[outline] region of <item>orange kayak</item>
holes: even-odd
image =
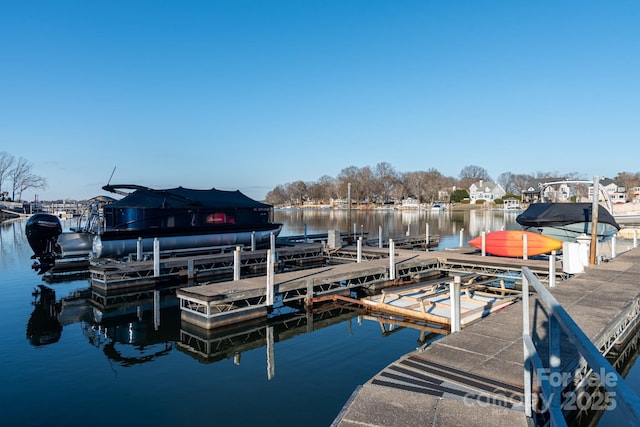
[[[563,243],[562,241],[542,234],[520,230],[505,230],[492,232],[485,234],[485,249],[486,253],[498,256],[511,257],[524,257],[523,242],[523,236],[527,235],[527,256],[534,256],[551,252],[551,251],[562,249]],[[467,243],[477,248],[482,249],[482,236],[478,236]]]

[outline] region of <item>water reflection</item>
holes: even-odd
[[[439,235],[441,240],[440,249],[458,245],[462,236],[463,244],[484,232],[507,229],[517,229],[521,228],[515,221],[518,211],[491,210],[441,211],[384,210],[380,209],[364,210],[352,210],[350,223],[348,210],[319,209],[295,209],[275,211],[275,220],[284,224],[281,236],[300,235],[306,233],[325,233],[329,230],[338,230],[358,235],[363,232],[370,238],[378,238],[381,229],[382,238],[410,235],[425,235],[428,223],[430,235]]]
[[[26,334],[30,343],[35,346],[40,346],[54,343],[59,341],[63,327],[58,319],[58,308],[56,304],[56,298],[55,291],[43,285],[39,285],[39,289],[34,290],[33,294],[34,298],[33,304],[34,309],[28,320]]]
[[[39,289],[34,292],[34,309],[27,326],[27,338],[34,345],[54,344],[60,340],[63,326],[79,322],[83,324],[83,333],[91,345],[102,348],[104,355],[113,362],[125,366],[146,363],[170,352],[176,347],[204,364],[232,358],[239,364],[241,352],[266,346],[269,352],[270,340],[281,341],[328,326],[344,322],[374,321],[379,323],[382,335],[393,334],[397,329],[416,328],[419,346],[443,334],[433,326],[371,316],[343,307],[327,307],[310,311],[297,311],[260,323],[210,331],[201,329],[181,321],[174,287],[155,288],[134,294],[106,294],[91,287],[74,292],[57,302],[55,290],[39,284]],[[285,224],[282,235],[298,235],[306,233],[325,233],[330,229],[347,231],[349,218],[355,226],[349,231],[377,236],[381,229],[384,237],[424,234],[428,223],[430,235],[440,235],[440,248],[458,246],[461,236],[474,237],[483,231],[516,228],[515,212],[478,210],[466,211],[416,211],[354,210],[349,217],[347,210],[304,210],[276,211],[276,220]],[[14,257],[1,257],[15,259],[15,249],[24,247],[24,230],[19,223],[4,224],[0,250],[13,252]]]
[[[179,303],[175,295],[160,290],[128,296],[128,300],[106,305],[104,300],[89,288],[75,291],[57,301],[55,290],[39,284],[39,290],[34,293],[34,309],[27,326],[27,338],[35,346],[55,344],[60,340],[64,326],[80,323],[83,335],[89,345],[101,349],[103,354],[112,364],[127,367],[148,363],[167,355],[176,348],[201,363],[208,364],[230,359],[238,366],[241,362],[241,355],[247,351],[264,348],[267,355],[267,379],[275,377],[275,358],[274,343],[288,340],[332,326],[344,323],[351,329],[353,323],[374,322],[378,324],[382,336],[388,336],[405,329],[415,329],[417,347],[424,346],[447,333],[446,329],[429,324],[367,314],[360,308],[329,303],[305,310],[292,311],[265,321],[261,320],[210,330],[204,329],[180,319]]]

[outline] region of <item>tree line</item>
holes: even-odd
[[[12,155],[6,152],[0,152],[0,200],[5,201],[21,201],[23,192],[29,189],[41,189],[43,190],[47,188],[47,180],[33,173],[33,167],[32,163],[21,157],[17,159]],[[9,195],[9,191],[4,190],[3,185],[9,181],[11,190]]]
[[[462,168],[458,177],[445,176],[437,170],[432,168],[425,171],[399,172],[388,162],[381,162],[373,167],[367,166],[362,167],[350,166],[342,169],[336,177],[325,175],[314,181],[309,182],[299,181],[278,185],[266,195],[265,202],[275,205],[287,205],[298,206],[307,201],[314,201],[325,204],[334,199],[346,199],[351,184],[350,195],[353,202],[386,203],[411,197],[419,200],[420,203],[433,203],[442,199],[445,193],[449,201],[459,201],[468,196],[467,190],[473,183],[481,180],[494,181],[485,168],[475,165],[469,165]],[[561,174],[557,172],[537,172],[533,175],[502,172],[495,181],[501,185],[508,195],[518,196],[535,180],[545,179],[550,180],[589,180],[590,178],[576,172]],[[612,179],[628,189],[640,185],[640,173],[621,172]]]

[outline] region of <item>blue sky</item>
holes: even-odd
[[[399,173],[432,169],[456,178],[465,165],[481,165],[495,180],[503,172],[534,174],[538,172],[579,173],[588,179],[640,171],[640,1],[517,1],[307,0],[159,1],[116,0],[70,1],[3,0],[0,5],[0,150],[31,161],[34,173],[47,179],[49,189],[35,191],[41,200],[98,196],[116,166],[112,183],[140,184],[158,188],[177,187],[235,189],[260,200],[275,186],[298,180],[315,181],[324,175],[336,177],[343,168],[389,162]],[[33,190],[22,196],[32,200]]]

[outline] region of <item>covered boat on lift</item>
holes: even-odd
[[[207,190],[186,189],[182,187],[159,190],[136,185],[106,185],[102,189],[125,196],[121,199],[106,203],[93,203],[83,216],[79,226],[63,232],[59,218],[50,214],[36,214],[27,221],[26,232],[29,243],[34,252],[33,258],[39,261],[38,268],[45,272],[58,260],[82,257],[91,258],[121,258],[136,253],[140,240],[144,252],[153,251],[153,240],[158,238],[161,250],[197,249],[233,245],[253,245],[257,248],[269,246],[271,233],[277,237],[283,225],[273,222],[273,206],[251,199],[239,191]]]
[[[592,203],[532,203],[526,210],[516,217],[516,222],[522,226],[524,230],[538,233],[564,241],[575,242],[577,237],[592,234]],[[598,241],[606,241],[618,232],[620,227],[610,212],[603,205],[598,205],[597,226],[596,232]]]

